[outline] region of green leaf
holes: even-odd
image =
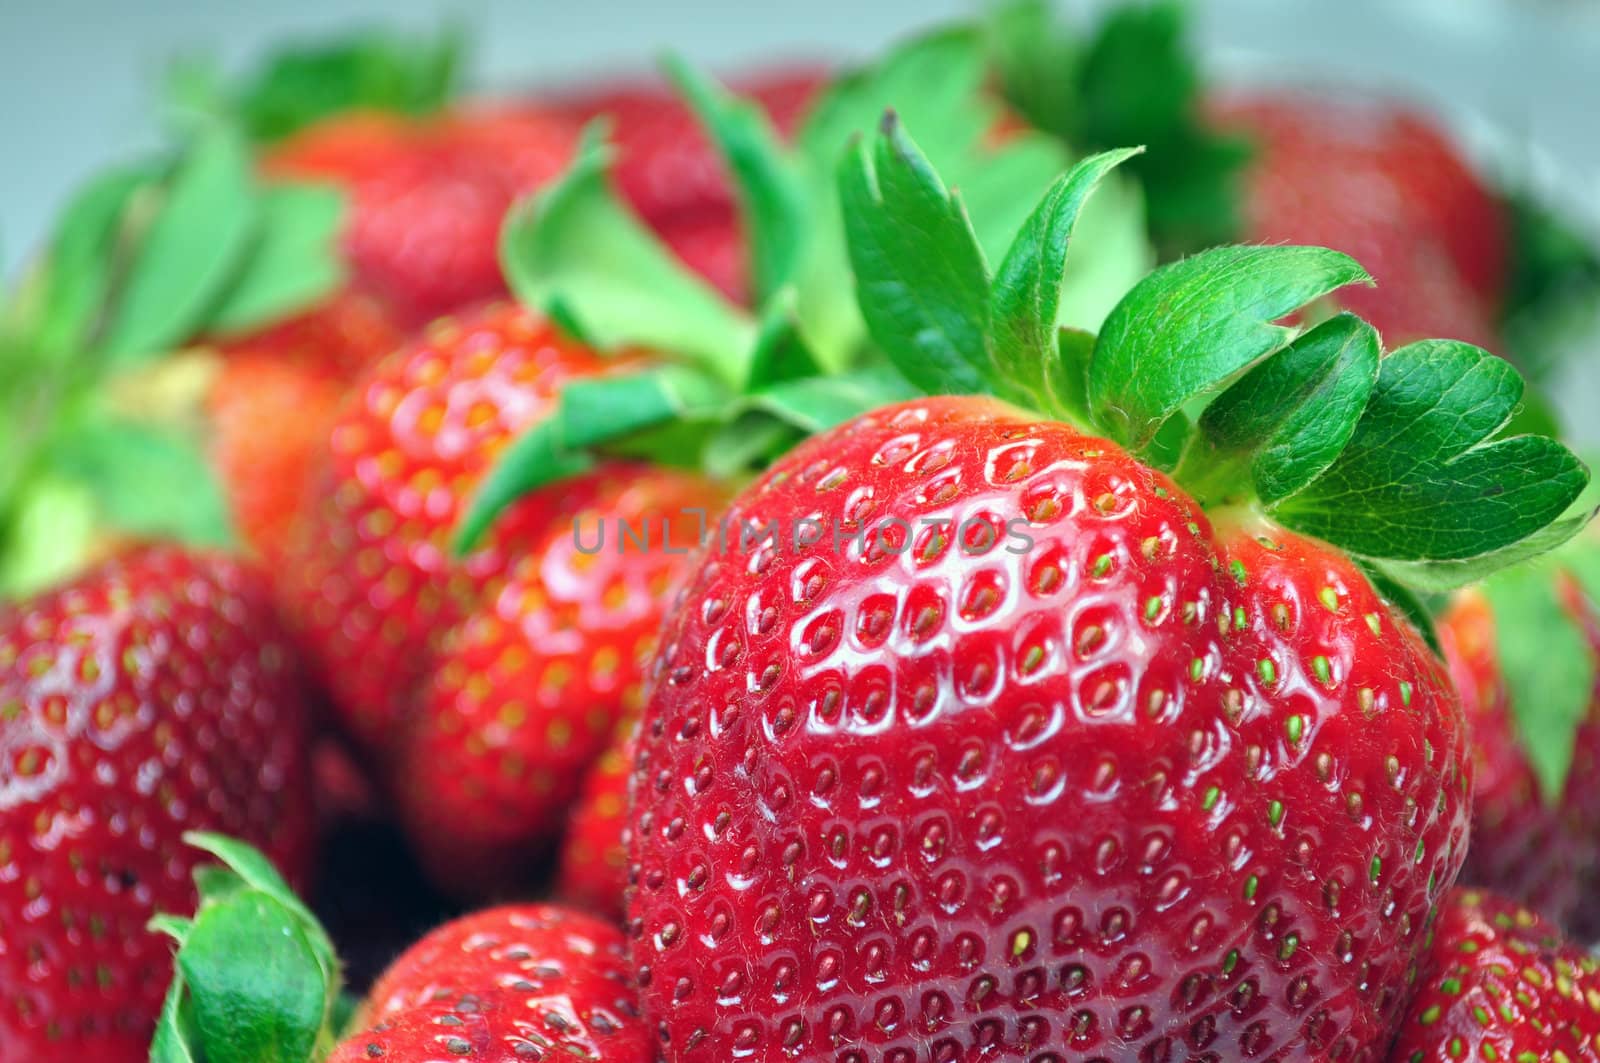
[[[736,416],[726,423],[715,428],[704,442],[700,463],[707,474],[717,480],[733,480],[765,467],[806,437],[806,433],[784,420],[764,411],[750,410]]]
[[[1060,177],[1029,218],[1002,261],[992,285],[990,300],[992,379],[1001,384],[1004,393],[1047,413],[1063,409],[1055,394],[1063,388],[1074,395],[1076,382],[1062,384],[1057,323],[1062,285],[1072,231],[1089,196],[1111,170],[1137,153],[1139,149],[1123,149],[1087,158]]]
[[[107,523],[125,534],[141,537],[167,537],[195,545],[228,546],[234,541],[228,506],[197,443],[174,429],[117,418],[92,407],[59,422],[43,455],[50,475],[87,487]]]
[[[786,290],[770,299],[752,355],[747,388],[755,389],[792,379],[820,375],[824,372],[815,353],[811,350],[801,332],[797,312],[797,301],[792,290]]]
[[[210,331],[225,333],[252,329],[314,305],[333,292],[344,280],[344,269],[337,245],[344,209],[344,197],[337,189],[306,184],[278,184],[262,190],[259,200],[260,218],[259,233],[240,271],[206,321]]]
[[[97,176],[76,194],[59,220],[49,250],[41,317],[30,338],[40,350],[70,354],[80,349],[89,339],[98,324],[118,266],[117,243],[130,202],[152,184],[153,176],[145,166],[119,167]]]
[[[1088,424],[1087,391],[1088,370],[1096,338],[1093,333],[1073,328],[1063,327],[1058,330],[1056,359],[1057,365],[1052,377],[1052,391],[1058,408],[1067,419],[1081,425]]]
[[[91,553],[101,524],[93,493],[75,478],[46,471],[24,479],[8,508],[5,525],[0,530],[0,599],[28,597],[73,576]]]
[[[804,247],[807,205],[801,178],[786,160],[780,141],[762,106],[737,97],[677,57],[667,59],[668,73],[718,148],[730,172],[739,201],[750,256],[752,287],[758,305],[795,279]]]
[[[126,364],[158,355],[189,338],[204,321],[215,300],[226,290],[246,256],[260,220],[247,155],[241,142],[228,132],[218,131],[200,140],[180,162],[166,189],[163,201],[140,240],[101,346],[112,359]]]
[[[198,1047],[201,1039],[181,974],[175,972],[163,1004],[151,1045],[149,1063],[202,1063],[204,1057]]]
[[[1510,267],[1502,315],[1518,363],[1533,380],[1544,380],[1556,367],[1555,356],[1575,324],[1592,323],[1593,309],[1600,298],[1600,249],[1594,237],[1577,229],[1571,222],[1524,191],[1507,196],[1502,208],[1510,223],[1509,257]]]
[[[1383,562],[1380,567],[1398,581],[1422,591],[1445,592],[1473,584],[1505,568],[1511,567],[1558,549],[1571,540],[1590,524],[1595,514],[1591,508],[1556,521],[1523,539],[1493,551],[1464,559],[1439,561]]]
[[[1239,459],[1247,463],[1257,498],[1268,507],[1303,488],[1332,465],[1353,435],[1378,376],[1381,344],[1377,331],[1355,315],[1339,314],[1296,339],[1288,348],[1254,366],[1208,407],[1199,420],[1200,433],[1207,444],[1206,460],[1217,467]]]
[[[855,273],[859,305],[872,337],[907,378],[930,393],[968,393],[983,390],[990,365],[986,339],[988,271],[959,199],[949,192],[890,111],[885,117],[879,135],[847,156],[840,170],[840,187],[850,259]]]
[[[764,411],[809,434],[820,432],[884,405],[916,397],[918,390],[894,368],[887,365],[873,365],[831,376],[801,378],[783,382],[755,392],[746,401],[750,408]]]
[[[731,396],[716,380],[692,369],[668,366],[632,373],[573,380],[562,388],[558,410],[562,446],[574,452],[601,444],[643,428],[673,420],[687,419],[725,407]]]
[[[1507,686],[1509,706],[1518,723],[1518,729],[1547,803],[1559,804],[1572,763],[1576,732],[1586,717],[1595,689],[1596,657],[1578,624],[1559,599],[1554,559],[1508,569],[1486,580],[1482,588],[1493,609],[1497,656]]]
[[[328,116],[355,109],[384,110],[416,115],[436,110],[453,95],[465,50],[465,36],[457,27],[448,27],[431,36],[406,37],[386,31],[360,33],[332,43],[295,44],[271,54],[257,73],[236,92],[233,107],[254,139],[277,140]]]
[[[1520,541],[1556,520],[1581,493],[1589,477],[1581,462],[1553,438],[1533,436],[1494,438],[1516,409],[1524,385],[1511,365],[1480,349],[1456,341],[1430,340],[1403,347],[1384,359],[1370,401],[1346,449],[1322,477],[1278,507],[1275,515],[1286,525],[1367,557],[1407,561],[1442,561],[1481,557]]]
[[[266,893],[250,889],[200,911],[178,955],[178,966],[192,1002],[195,1029],[199,1032],[207,1063],[302,1063],[311,1058],[323,1026],[329,991],[326,975],[304,933],[300,917]]]
[[[605,176],[610,154],[603,143],[603,129],[593,124],[586,132],[578,156],[561,180],[512,209],[502,233],[501,259],[514,292],[527,304],[559,314],[562,320],[576,324],[583,338],[606,351],[638,347],[671,354],[713,372],[733,388],[741,382],[756,332],[754,323],[702,280],[688,272],[668,250],[615,200]]]
[[[507,447],[479,486],[456,529],[452,548],[459,557],[478,547],[497,515],[535,488],[577,475],[590,467],[593,462],[586,454],[569,451],[564,444],[559,416],[549,416],[526,431]]]
[[[248,844],[232,837],[214,832],[190,831],[182,836],[186,844],[211,854],[221,860],[224,866],[251,888],[265,893],[298,917],[309,931],[315,948],[330,974],[335,970],[332,947],[316,918],[299,898],[266,856]],[[231,889],[217,892],[218,899],[231,894]],[[197,882],[204,888],[204,881],[197,876]]]
[[[1143,280],[1111,311],[1100,333],[1090,367],[1088,392],[1090,412],[1097,426],[1118,441],[1137,450],[1149,443],[1162,422],[1189,400],[1218,387],[1236,373],[1288,344],[1294,334],[1290,328],[1272,323],[1343,285],[1370,280],[1353,258],[1324,248],[1281,246],[1232,246],[1212,249],[1157,269]]]

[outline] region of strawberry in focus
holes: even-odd
[[[306,755],[309,739],[308,697],[261,575],[243,563],[166,546],[128,552],[51,593],[0,612],[0,911],[6,927],[0,959],[0,1052],[5,1059],[143,1061],[156,1018],[170,950],[144,924],[160,908],[189,908],[195,895],[188,874],[200,856],[179,841],[185,829],[228,829],[262,846],[287,876],[301,881],[309,870],[313,839]]]
[[[348,190],[353,204],[343,235],[344,250],[358,284],[389,302],[407,325],[415,326],[505,291],[496,255],[501,220],[514,200],[546,183],[564,167],[576,142],[577,126],[560,116],[539,108],[503,105],[464,105],[422,119],[366,110],[337,114],[298,131],[264,152],[262,167],[269,178],[328,181]]]
[[[1458,1063],[1465,1060],[1516,1063],[1550,1060],[1569,1063],[1600,1060],[1600,962],[1579,947],[1562,940],[1557,929],[1510,900],[1489,893],[1462,889],[1452,892],[1441,909],[1419,987],[1388,1057],[1391,1063]]]

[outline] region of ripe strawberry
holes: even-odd
[[[1464,859],[1472,782],[1465,721],[1443,665],[1393,602],[1412,609],[1407,580],[1434,586],[1493,569],[1511,544],[1556,520],[1588,480],[1581,463],[1552,439],[1492,437],[1519,402],[1522,383],[1508,364],[1469,345],[1438,340],[1383,353],[1374,328],[1343,313],[1300,335],[1272,324],[1366,274],[1347,256],[1318,247],[1221,247],[1156,271],[1121,298],[1097,337],[1057,327],[1068,239],[1087,194],[1129,151],[1092,156],[1058,179],[990,275],[974,226],[891,114],[839,167],[839,194],[861,313],[874,349],[901,377],[863,370],[837,382],[789,351],[777,367],[763,342],[751,372],[787,374],[727,406],[753,434],[836,420],[738,495],[664,626],[629,783],[627,916],[644,1003],[665,1055],[685,1063],[748,1057],[927,1063],[985,1058],[1378,1060],[1405,1006],[1431,916]],[[629,415],[608,424],[589,401],[585,433],[636,453],[672,433],[634,434]],[[932,397],[883,403],[911,385]],[[583,277],[543,277],[557,291]]]
[[[561,116],[531,107],[463,107],[419,120],[378,112],[355,112],[328,117],[267,150],[262,166],[269,177],[330,180],[348,189],[354,201],[343,243],[359,284],[386,299],[408,324],[416,325],[505,291],[496,257],[501,219],[513,201],[557,175],[576,143],[576,126]]]
[[[234,519],[244,539],[271,563],[281,557],[312,472],[343,399],[354,378],[397,347],[402,336],[386,310],[373,299],[347,290],[314,310],[248,336],[230,339],[218,345],[223,360],[207,395],[210,457],[227,493]]]
[[[1244,238],[1265,243],[1312,243],[1340,249],[1359,259],[1379,282],[1376,288],[1343,293],[1340,304],[1366,317],[1396,344],[1439,334],[1499,350],[1496,324],[1505,292],[1509,235],[1502,205],[1447,137],[1430,119],[1394,104],[1279,93],[1225,96],[1211,102],[1212,117],[1221,128],[1249,137],[1256,153],[1244,176]]]
[[[612,744],[591,767],[578,801],[571,813],[558,867],[556,892],[564,901],[619,921],[624,915],[623,900],[627,876],[627,851],[622,838],[628,810],[627,784],[633,766],[635,720],[628,720],[620,727]]]
[[[1388,1058],[1394,1063],[1459,1063],[1464,1060],[1527,1063],[1540,1060],[1576,1063],[1600,1060],[1600,963],[1583,950],[1562,940],[1555,928],[1508,899],[1472,890],[1455,890],[1441,909],[1421,984]]]
[[[313,835],[305,750],[310,738],[306,695],[260,574],[234,561],[163,546],[129,552],[53,592],[0,613],[0,918],[0,1058],[22,1060],[144,1060],[170,951],[144,924],[160,908],[189,907],[194,893],[187,876],[198,855],[180,843],[181,832],[194,826],[226,829],[261,844],[288,875],[298,879],[307,873]]]
[[[556,391],[565,380],[602,372],[607,364],[587,349],[559,337],[540,317],[514,305],[500,304],[436,322],[357,384],[356,393],[331,433],[331,454],[285,564],[286,606],[344,724],[373,750],[395,746],[402,706],[430,669],[429,651],[442,633],[512,563],[504,544],[560,525],[560,492],[523,502],[487,543],[459,562],[451,557],[450,538],[468,499],[501,448],[517,433],[549,414]]]
[[[546,905],[516,905],[480,911],[436,929],[406,951],[378,981],[370,996],[369,1029],[348,1038],[330,1057],[330,1063],[365,1063],[371,1059],[408,1060],[434,1057],[493,1060],[577,1058],[602,1063],[645,1063],[656,1058],[647,1027],[639,1018],[620,932],[593,918]]]
[[[507,546],[508,572],[440,640],[435,668],[424,683],[395,767],[403,813],[412,838],[436,879],[460,892],[480,895],[517,882],[539,854],[539,842],[558,835],[590,764],[600,755],[624,713],[637,713],[662,614],[682,576],[706,515],[719,509],[724,497],[697,475],[618,463],[562,486],[563,506],[572,519],[553,522],[537,535]]]
[[[1576,931],[1594,923],[1585,913],[1600,887],[1600,796],[1594,785],[1595,772],[1600,766],[1600,692],[1591,663],[1579,700],[1581,716],[1569,737],[1573,761],[1558,792],[1550,798],[1530,753],[1529,728],[1546,732],[1538,738],[1546,743],[1558,739],[1558,722],[1519,712],[1498,652],[1496,615],[1489,597],[1476,591],[1460,595],[1440,620],[1440,636],[1446,659],[1472,727],[1476,779],[1471,847],[1462,876],[1464,882],[1495,891],[1532,908],[1554,924]],[[1594,623],[1594,610],[1575,580],[1562,571],[1543,576],[1584,641],[1579,650],[1600,663],[1600,632]],[[1546,629],[1531,633],[1542,645],[1540,655],[1568,650],[1551,644],[1555,633]],[[1523,698],[1551,696],[1547,687],[1516,690]],[[1510,623],[1526,623],[1526,618],[1514,617]],[[1549,670],[1546,660],[1535,665]]]

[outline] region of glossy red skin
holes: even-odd
[[[1462,883],[1484,887],[1532,908],[1555,925],[1575,929],[1600,888],[1600,796],[1594,783],[1600,766],[1600,688],[1575,739],[1574,763],[1559,804],[1546,803],[1522,740],[1496,656],[1494,616],[1487,599],[1473,591],[1460,595],[1438,622],[1441,644],[1472,729],[1476,781],[1471,845],[1462,874]],[[1584,618],[1592,617],[1593,609],[1567,579],[1568,605]],[[1600,632],[1590,627],[1592,650],[1600,656]]]
[[[561,101],[559,105],[581,122],[605,115],[612,124],[611,136],[618,155],[611,174],[617,188],[641,219],[651,226],[681,260],[737,303],[748,299],[744,241],[734,193],[719,154],[706,137],[692,112],[670,88],[651,81],[603,85]],[[774,69],[729,83],[733,91],[762,105],[780,135],[792,136],[829,80],[826,69],[798,66]]]
[[[217,343],[222,363],[207,396],[208,452],[226,492],[236,527],[244,539],[270,564],[281,560],[314,469],[344,397],[355,377],[398,347],[403,335],[389,311],[373,298],[346,289],[324,305],[259,332]]]
[[[904,557],[852,547],[708,556],[666,625],[631,789],[629,928],[646,1011],[672,1060],[881,1060],[1382,1059],[1434,906],[1456,876],[1466,841],[1471,772],[1460,708],[1441,668],[1411,628],[1395,620],[1353,564],[1326,548],[1276,532],[1270,548],[1238,528],[1215,527],[1173,483],[1108,444],[984,399],[939,398],[892,406],[811,439],[736,499],[729,518],[865,520],[1031,516],[1032,549],[967,555],[949,542],[922,563],[923,539]],[[1329,658],[1330,690],[1313,677],[1315,654]]]
[[[578,800],[571,813],[558,864],[556,893],[564,902],[618,921],[625,917],[624,894],[627,883],[627,850],[623,838],[628,812],[628,782],[633,768],[636,721],[629,720],[619,727],[611,745],[591,767]]]
[[[566,117],[527,106],[460,107],[423,120],[376,112],[349,112],[319,122],[271,148],[262,165],[273,177],[332,181],[347,189],[353,199],[342,242],[358,283],[388,301],[408,324],[417,325],[506,291],[497,256],[499,227],[511,203],[556,178],[575,152],[578,127]]]
[[[621,935],[616,929],[590,917],[545,905],[518,905],[481,911],[440,927],[409,948],[380,979],[369,999],[371,1028],[347,1039],[330,1057],[329,1063],[368,1063],[375,1058],[394,1063],[419,1063],[441,1059],[479,1061],[483,1063],[525,1063],[529,1060],[582,1060],[588,1063],[650,1063],[655,1058],[648,1030],[639,1018]]]
[[[1595,1063],[1600,1057],[1600,968],[1595,957],[1561,938],[1557,928],[1508,899],[1474,889],[1454,890],[1441,909],[1426,962],[1424,978],[1402,1024],[1389,1059],[1395,1063],[1521,1063],[1525,1060]]]
[[[307,876],[314,838],[306,760],[309,731],[306,693],[261,575],[237,561],[152,546],[116,558],[60,590],[0,612],[0,1057],[8,1061],[125,1063],[143,1062],[171,970],[171,943],[144,928],[154,913],[193,910],[192,868],[211,858],[181,842],[186,829],[220,830],[262,848],[293,881]]]
[[[1211,115],[1220,126],[1248,136],[1257,152],[1246,174],[1243,214],[1246,239],[1266,243],[1297,243],[1330,246],[1355,256],[1376,278],[1377,288],[1351,288],[1339,293],[1340,303],[1378,326],[1390,346],[1436,336],[1460,339],[1500,351],[1497,323],[1508,267],[1508,219],[1492,191],[1474,172],[1451,141],[1430,119],[1391,102],[1276,92],[1269,95],[1238,94],[1212,102]]]
[[[435,880],[461,896],[491,896],[527,880],[529,867],[544,854],[542,844],[558,837],[590,764],[601,754],[625,713],[637,716],[663,613],[687,570],[702,527],[719,511],[726,495],[695,474],[618,463],[560,486],[564,517],[507,549],[512,562],[504,578],[445,633],[438,647],[436,667],[424,682],[397,762],[396,783],[408,831]],[[624,524],[642,538],[618,541]]]
[[[608,364],[590,351],[562,338],[541,318],[513,304],[494,304],[432,325],[361,380],[330,436],[329,455],[280,574],[286,610],[344,725],[371,750],[383,752],[399,743],[399,719],[432,665],[431,653],[441,635],[510,568],[507,544],[527,540],[561,519],[563,490],[537,491],[519,501],[498,520],[483,545],[459,561],[451,554],[451,535],[472,493],[507,443],[549,412],[564,381],[605,371]]]

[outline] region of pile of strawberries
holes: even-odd
[[[1589,477],[1532,384],[1547,368],[1533,327],[1600,277],[1596,259],[1462,155],[1432,118],[1382,100],[1214,90],[1194,70],[1176,5],[1140,5],[1073,28],[1026,4],[910,40],[857,70],[784,67],[723,83],[674,60],[666,78],[494,101],[456,95],[452,43],[379,36],[277,54],[252,78],[187,94],[171,152],[102,174],[81,189],[0,317],[0,1060],[181,1063],[482,1060],[1154,1063],[1600,1060],[1600,787],[1600,546],[1589,531]],[[308,905],[355,822],[399,830],[409,853],[356,869],[354,895],[378,914],[420,874],[437,928],[392,926],[381,977],[348,990],[342,923]]]

